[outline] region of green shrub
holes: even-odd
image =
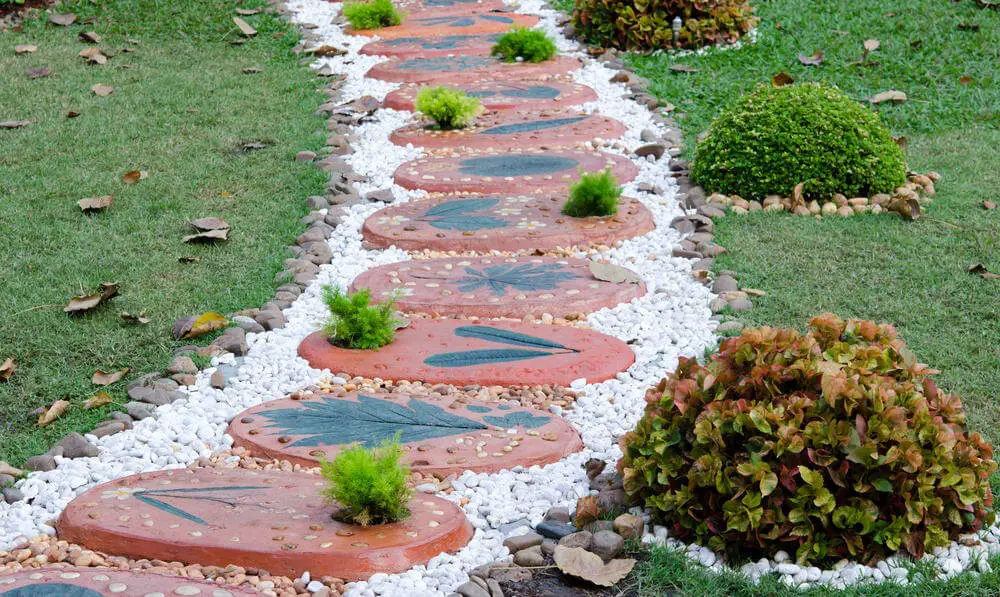
[[[368,1],[344,2],[342,10],[343,15],[354,30],[367,30],[398,25],[403,21],[401,15],[391,0],[372,0]]]
[[[608,216],[617,213],[617,204],[621,191],[618,182],[609,169],[596,173],[582,173],[580,180],[570,186],[569,197],[562,210],[563,215],[575,217]]]
[[[527,62],[536,63],[551,59],[556,53],[557,49],[554,43],[544,32],[524,27],[515,27],[499,37],[496,43],[491,50],[491,54],[507,62],[514,62],[519,58]]]
[[[856,320],[844,322],[829,313],[814,318],[808,333],[770,328],[748,329],[738,337],[726,339],[704,366],[682,357],[676,371],[647,394],[647,410],[635,429],[621,438],[623,457],[618,464],[628,496],[653,510],[654,518],[666,524],[672,536],[745,557],[794,550],[800,563],[850,557],[868,561],[902,550],[916,557],[995,520],[989,477],[997,470],[991,446],[965,428],[965,414],[958,397],[940,391],[929,376],[937,372],[916,361],[891,326]]]
[[[323,329],[331,343],[341,347],[353,349],[377,349],[390,343],[393,339],[395,330],[398,323],[394,309],[395,300],[391,298],[387,302],[371,304],[371,294],[369,289],[362,289],[353,294],[346,294],[338,288],[327,286],[323,287],[323,299],[330,311],[330,316]]]
[[[576,34],[592,45],[644,52],[648,52],[673,47],[673,18],[680,15],[682,26],[678,39],[681,46],[690,48],[710,45],[736,42],[757,23],[748,0],[577,0],[572,19]]]
[[[334,518],[364,526],[395,522],[409,517],[408,504],[411,492],[407,486],[410,468],[403,460],[404,453],[397,434],[393,440],[385,440],[381,446],[373,449],[357,446],[339,452],[332,462],[321,462],[321,472],[329,486],[324,492],[325,497],[340,507]]]
[[[423,87],[418,93],[415,104],[417,110],[436,122],[441,129],[451,129],[462,128],[472,123],[483,110],[479,99],[467,95],[464,91],[441,86],[436,87]]]
[[[838,89],[815,84],[799,84],[781,87],[761,86],[718,117],[712,124],[708,135],[697,144],[691,179],[711,192],[739,195],[746,199],[761,199],[772,194],[790,196],[795,186],[803,182],[805,198],[826,202],[837,192],[852,198],[890,192],[906,182],[903,154],[876,113],[845,96]]]

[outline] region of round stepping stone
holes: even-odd
[[[554,59],[537,63],[523,62],[508,63],[487,55],[458,55],[456,56],[418,57],[404,59],[395,59],[377,64],[370,69],[366,76],[376,79],[392,82],[431,84],[452,84],[462,81],[489,81],[499,79],[513,79],[521,81],[549,79],[567,74],[580,67],[579,59],[568,56],[559,56]]]
[[[255,456],[288,460],[309,467],[318,466],[321,461],[332,459],[342,446],[360,443],[373,448],[398,433],[413,471],[441,476],[471,470],[477,472],[494,472],[515,467],[549,464],[582,449],[583,444],[575,430],[563,419],[545,412],[513,406],[477,402],[461,403],[442,395],[412,396],[396,394],[366,394],[346,393],[342,396],[324,394],[270,401],[242,413],[233,420],[228,430],[236,446],[248,448]]]
[[[619,201],[618,214],[606,217],[576,218],[560,214],[565,198],[509,195],[491,196],[438,196],[390,206],[376,212],[366,220],[362,229],[365,241],[376,247],[384,248],[394,245],[406,251],[430,250],[487,252],[493,250],[514,252],[605,245],[644,234],[655,228],[654,220],[647,208],[635,199],[623,197]]]
[[[479,323],[457,320],[413,319],[407,327],[398,331],[393,342],[379,350],[351,350],[330,345],[323,332],[312,333],[299,345],[298,352],[312,367],[369,378],[417,380],[432,384],[441,383],[456,385],[568,385],[576,379],[585,378],[591,382],[604,381],[627,369],[635,360],[630,347],[620,340],[594,331],[565,326],[490,321]]]
[[[601,115],[566,111],[546,111],[525,113],[508,111],[493,111],[480,116],[472,126],[455,130],[440,130],[435,124],[424,121],[396,130],[390,138],[395,144],[403,146],[410,144],[430,150],[447,149],[474,149],[485,150],[491,148],[498,150],[536,148],[543,146],[551,148],[577,146],[595,139],[617,139],[625,133],[625,126],[618,121]]]
[[[447,56],[474,55],[489,55],[491,50],[501,33],[476,35],[456,35],[421,37],[402,37],[390,40],[375,41],[367,44],[360,49],[360,54],[375,55],[381,55],[403,59],[414,58],[431,58]]]
[[[0,576],[0,597],[159,597],[174,596],[227,597],[259,596],[263,594],[252,588],[241,588],[204,581],[145,572],[137,572],[103,568],[63,567],[20,571],[8,576]]]
[[[503,0],[417,0],[413,1],[405,1],[397,3],[397,7],[405,11],[408,15],[431,16],[439,16],[455,14],[483,13],[493,11],[503,11],[506,7]]]
[[[514,110],[525,112],[549,109],[566,109],[597,100],[596,91],[589,87],[565,81],[525,82],[496,81],[492,82],[457,83],[453,86],[479,98],[485,110]],[[388,94],[382,104],[386,107],[398,110],[415,111],[414,104],[420,85],[407,85]]]
[[[570,184],[579,180],[580,172],[597,172],[609,168],[620,183],[630,182],[638,173],[638,169],[628,158],[610,153],[575,150],[549,150],[535,149],[499,153],[468,150],[454,154],[424,156],[402,164],[394,174],[396,183],[407,189],[421,189],[431,192],[501,193],[516,188],[524,192],[540,194],[545,193],[566,195]]]
[[[56,524],[60,538],[94,550],[139,559],[157,559],[224,567],[230,564],[264,569],[273,574],[297,578],[307,570],[316,578],[327,575],[347,580],[361,580],[376,572],[400,573],[443,552],[455,552],[469,541],[474,531],[461,509],[452,502],[429,495],[415,495],[409,504],[410,518],[396,523],[363,527],[331,519],[335,506],[328,505],[321,492],[327,485],[319,475],[240,469],[201,468],[160,471],[130,476],[92,488],[71,501]]]
[[[470,35],[500,33],[516,26],[523,27],[533,27],[538,21],[538,17],[513,13],[483,12],[479,13],[448,15],[424,15],[416,14],[406,18],[401,25],[369,30],[348,30],[348,34],[367,36],[388,40],[404,37],[423,37],[456,35],[461,34]]]
[[[645,284],[629,282],[615,283],[598,279],[590,270],[590,260],[571,258],[537,257],[461,257],[408,261],[376,267],[358,276],[351,289],[370,288],[377,298],[397,296],[397,307],[403,311],[475,317],[537,317],[545,313],[562,316],[572,313],[589,313],[605,307],[612,307],[645,294]]]

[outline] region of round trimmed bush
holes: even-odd
[[[707,136],[698,143],[691,172],[692,180],[709,191],[759,200],[769,195],[790,196],[795,186],[802,182],[805,198],[825,202],[838,193],[850,197],[889,193],[907,181],[903,153],[877,114],[842,94],[837,88],[810,83],[778,87],[762,86],[722,113],[712,124]]]
[[[674,47],[672,24],[675,17],[680,16],[683,23],[677,40],[681,46],[690,48],[736,42],[756,24],[752,8],[747,0],[577,0],[571,17],[576,34],[590,44],[609,48],[645,52]]]
[[[916,557],[995,520],[989,477],[997,470],[992,447],[965,427],[965,415],[959,397],[940,391],[929,376],[937,372],[916,361],[891,326],[856,320],[845,322],[828,313],[812,319],[808,333],[772,328],[751,329],[725,340],[704,366],[682,357],[676,371],[647,394],[647,408],[639,424],[620,441],[624,456],[618,463],[628,497],[652,510],[654,519],[666,525],[673,537],[742,556],[772,555],[779,550],[794,552],[800,563],[847,558],[868,561],[902,550]]]

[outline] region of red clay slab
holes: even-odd
[[[348,29],[349,34],[367,36],[388,40],[404,37],[421,37],[488,34],[504,32],[513,27],[533,27],[538,21],[537,17],[521,14],[493,12],[480,12],[467,14],[445,15],[424,15],[416,14],[406,18],[402,25],[368,30],[358,30]]]
[[[561,316],[573,313],[589,313],[605,307],[611,307],[646,294],[643,283],[614,283],[598,279],[591,273],[589,260],[572,258],[538,257],[460,257],[408,261],[380,266],[363,273],[354,280],[351,289],[370,288],[376,297],[397,296],[397,307],[403,311],[463,316],[521,318],[525,316],[539,317],[544,313]]]
[[[60,567],[21,571],[8,576],[0,576],[0,597],[130,597],[175,596],[228,597],[258,596],[264,594],[250,587],[243,588],[209,582],[145,572],[136,572],[102,568]]]
[[[307,569],[315,577],[328,575],[347,580],[363,579],[376,572],[399,573],[444,552],[455,552],[470,540],[473,530],[463,513],[453,502],[427,495],[415,495],[409,506],[412,515],[402,522],[366,527],[342,523],[330,518],[335,508],[327,504],[320,492],[326,484],[318,475],[242,469],[199,468],[152,472],[130,476],[92,488],[72,501],[57,521],[58,537],[94,550],[139,559],[147,558],[225,567],[230,564],[264,569],[273,574],[297,578]]]
[[[246,447],[257,457],[283,459],[310,467],[318,466],[322,459],[330,460],[344,445],[362,444],[372,448],[399,433],[413,471],[442,476],[467,470],[478,472],[494,472],[515,467],[549,464],[581,449],[583,444],[575,430],[563,419],[545,412],[518,407],[477,402],[459,403],[452,398],[434,394],[420,397],[395,394],[360,394],[346,392],[339,396],[331,394],[305,395],[267,402],[242,413],[233,420],[228,430],[236,446]]]
[[[538,194],[566,194],[571,183],[579,180],[580,172],[597,172],[609,168],[620,183],[630,182],[638,173],[638,168],[626,157],[598,151],[527,149],[501,152],[466,150],[461,153],[425,156],[402,164],[393,175],[396,183],[405,188],[445,193],[501,193],[515,191]]]
[[[523,81],[551,79],[566,75],[580,66],[579,59],[568,56],[560,56],[539,63],[523,62],[508,63],[487,55],[460,55],[456,56],[419,57],[404,59],[394,59],[377,64],[368,71],[367,76],[376,79],[392,82],[453,85],[458,82],[489,81],[503,79]]]
[[[360,54],[375,55],[382,55],[404,59],[411,58],[433,58],[447,56],[476,55],[487,56],[502,33],[476,35],[457,35],[422,37],[402,37],[391,40],[374,41],[363,46],[360,50]]]
[[[411,16],[440,16],[458,14],[480,13],[494,11],[504,11],[506,6],[503,0],[421,0],[409,1],[396,2],[397,7],[401,9]]]
[[[507,81],[459,83],[453,86],[479,98],[485,110],[515,110],[523,112],[550,109],[566,109],[597,100],[597,94],[592,88],[567,81],[529,81],[525,82]],[[385,107],[400,110],[415,111],[414,104],[420,85],[406,85],[388,94],[383,103]]]
[[[625,133],[625,126],[618,121],[601,115],[559,110],[546,110],[538,112],[491,111],[480,116],[472,126],[455,130],[440,130],[435,124],[425,121],[396,130],[390,138],[395,144],[403,146],[410,144],[430,150],[453,149],[474,149],[485,150],[491,148],[498,150],[536,148],[543,146],[551,148],[579,146],[596,138],[607,139],[617,139]]]
[[[413,319],[409,326],[397,332],[393,342],[379,350],[352,350],[332,346],[322,332],[313,333],[300,344],[298,352],[312,367],[364,377],[397,380],[416,380],[457,385],[569,385],[574,379],[585,378],[592,382],[606,380],[627,369],[635,360],[630,347],[620,340],[594,331],[565,326],[517,323],[497,321],[475,322],[456,320]]]
[[[385,208],[376,212],[365,221],[363,228],[364,241],[381,248],[394,245],[406,251],[430,250],[487,252],[493,250],[518,252],[573,247],[587,247],[600,244],[605,245],[644,234],[656,228],[651,213],[637,200],[623,197],[619,201],[618,214],[607,217],[573,218],[559,213],[566,198],[508,195],[486,196],[444,196],[438,195]]]

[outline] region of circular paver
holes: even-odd
[[[313,333],[300,344],[298,352],[312,367],[369,378],[419,381],[457,385],[568,385],[574,380],[584,378],[591,382],[606,380],[627,369],[635,360],[630,347],[619,339],[593,331],[565,326],[490,321],[478,323],[459,320],[413,319],[407,327],[398,331],[393,342],[379,350],[350,350],[331,345],[322,332]]]
[[[470,35],[499,33],[504,32],[513,27],[532,27],[538,23],[538,17],[513,13],[483,12],[478,13],[447,15],[427,15],[415,14],[405,19],[401,25],[369,30],[348,30],[348,34],[368,36],[388,40],[404,37],[424,37],[457,35],[461,34]]]
[[[545,312],[559,317],[574,313],[589,313],[605,307],[612,307],[646,294],[644,284],[628,282],[615,283],[597,279],[591,271],[589,259],[537,257],[462,257],[408,261],[380,266],[363,273],[354,280],[351,289],[370,288],[379,299],[397,295],[397,306],[401,311],[482,317],[539,317]]]
[[[458,55],[454,56],[419,57],[404,59],[394,59],[377,64],[370,69],[366,76],[376,79],[393,82],[452,85],[461,81],[490,81],[500,79],[512,79],[521,81],[550,79],[566,75],[580,67],[579,59],[568,56],[559,56],[553,59],[537,63],[525,62],[508,63],[487,55]]]
[[[336,507],[327,504],[321,492],[327,485],[318,475],[239,469],[202,468],[161,471],[130,476],[92,488],[71,501],[56,524],[60,538],[98,551],[139,559],[157,559],[223,567],[232,564],[265,569],[272,574],[297,578],[307,570],[316,578],[327,575],[347,580],[365,579],[375,572],[400,573],[443,552],[455,552],[469,541],[474,531],[458,505],[430,495],[415,495],[409,505],[411,517],[398,523],[365,527],[342,523],[330,518]]]
[[[453,86],[473,96],[478,97],[486,110],[515,110],[523,112],[551,109],[567,109],[597,100],[596,92],[590,87],[566,81],[523,82],[507,81],[488,82],[458,83]],[[388,94],[383,103],[385,107],[400,110],[415,111],[414,103],[420,85],[406,85]]]
[[[656,228],[651,213],[638,200],[621,197],[617,215],[605,217],[575,218],[559,213],[566,198],[510,195],[492,196],[435,196],[388,207],[376,212],[366,220],[362,230],[365,241],[377,247],[395,246],[408,251],[430,250],[487,252],[493,250],[516,252],[605,245],[644,234]]]
[[[430,150],[453,149],[473,149],[484,150],[492,148],[498,150],[546,147],[553,148],[578,146],[596,139],[617,139],[625,133],[625,126],[618,121],[598,114],[585,114],[577,112],[548,110],[528,113],[505,111],[492,111],[480,116],[472,126],[455,130],[440,130],[435,124],[424,121],[396,130],[390,138],[395,144],[404,146],[410,144]]]
[[[439,16],[456,14],[483,13],[493,11],[503,11],[506,7],[503,0],[421,0],[397,2],[396,6],[412,16]]]
[[[396,394],[360,394],[346,392],[342,395],[322,394],[271,401],[243,412],[234,419],[228,430],[236,445],[247,448],[258,457],[281,459],[311,467],[331,458],[344,446],[360,443],[373,448],[398,433],[412,470],[441,477],[469,470],[482,473],[551,463],[582,449],[583,444],[575,430],[563,419],[545,412],[513,406],[473,402],[456,402],[454,398],[433,394],[419,397]]]
[[[560,150],[529,149],[500,152],[468,150],[453,154],[424,156],[402,164],[393,175],[396,183],[407,189],[421,189],[431,192],[497,193],[517,189],[525,193],[567,194],[570,184],[580,179],[580,171],[597,172],[609,168],[620,183],[628,183],[638,174],[638,169],[629,159],[615,154],[564,149]]]
[[[21,571],[10,575],[0,576],[0,597],[160,597],[181,595],[207,597],[238,597],[263,595],[251,587],[241,588],[209,582],[145,572],[137,572],[103,568],[69,567],[53,567]]]
[[[501,33],[475,35],[456,35],[421,37],[402,37],[390,40],[381,40],[368,43],[360,49],[360,54],[375,55],[382,55],[404,59],[411,58],[431,58],[447,56],[474,55],[488,55]]]

